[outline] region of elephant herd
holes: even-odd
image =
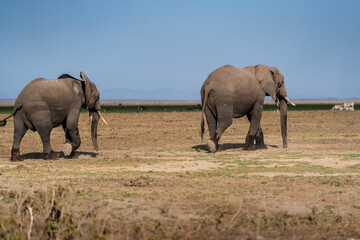
[[[62,151],[67,158],[73,156],[75,150],[79,148],[81,141],[78,128],[78,122],[81,108],[87,109],[91,118],[91,133],[94,149],[98,151],[97,136],[97,127],[100,119],[108,126],[101,114],[99,92],[96,86],[82,71],[80,75],[82,81],[67,74],[64,74],[53,80],[38,78],[26,85],[17,98],[12,113],[0,122],[0,126],[5,126],[7,119],[14,116],[14,131],[13,144],[11,152],[11,161],[21,161],[20,150],[20,142],[28,129],[38,132],[42,140],[45,159],[56,159],[61,155],[53,151],[50,142],[50,134],[53,128],[62,125],[66,140]],[[287,104],[296,105],[288,99],[284,81],[284,77],[277,68],[264,65],[249,66],[240,69],[230,65],[226,65],[215,70],[208,76],[201,89],[202,112],[201,129],[201,138],[203,138],[204,128],[204,115],[205,115],[210,135],[207,145],[210,152],[216,152],[218,148],[218,142],[223,133],[231,124],[233,118],[239,118],[246,115],[250,123],[249,130],[247,134],[244,150],[265,149],[264,137],[260,122],[265,96],[270,96],[280,109],[281,132],[283,141],[283,147],[287,148]]]

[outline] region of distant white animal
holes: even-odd
[[[344,102],[344,103],[336,105],[333,106],[332,110],[339,110],[354,111],[355,107],[354,109],[354,102]]]
[[[343,110],[344,108],[343,109],[343,104],[337,104],[339,105],[334,105],[332,109],[333,110]]]
[[[354,102],[345,102],[344,105],[344,109],[347,111],[354,111],[355,110],[354,107]]]

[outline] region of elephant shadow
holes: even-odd
[[[226,150],[242,148],[246,145],[245,144],[233,143],[222,143],[224,144],[219,144],[218,151],[226,151]],[[200,145],[196,145],[191,148],[195,149],[198,152],[203,151],[207,151],[208,153],[208,148],[206,144],[202,144]]]
[[[243,143],[222,143],[224,144],[219,144],[218,151],[218,152],[223,151],[229,150],[232,149],[237,149],[242,148],[242,150],[245,146],[245,144]],[[203,151],[209,152],[206,144],[201,144],[203,145],[196,145],[191,148],[194,149],[198,152]],[[278,146],[274,145],[265,145],[269,148],[278,148]]]
[[[44,159],[45,157],[44,153],[40,152],[33,152],[31,153],[26,153],[21,155],[22,160],[38,159]]]
[[[45,159],[45,154],[42,152],[33,152],[31,153],[26,153],[22,155],[21,156],[23,160],[38,159]],[[81,156],[88,156],[92,158],[95,158],[98,154],[93,152],[75,151],[75,152],[71,158],[69,159],[76,159],[80,157]],[[63,152],[58,152],[60,155],[58,159],[65,158],[66,158]]]

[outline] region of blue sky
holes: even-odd
[[[24,1],[0,1],[0,51],[1,91],[18,92],[31,80],[38,77],[55,78],[64,72],[78,77],[80,71],[84,71],[100,90],[123,88],[146,90],[161,88],[169,88],[186,91],[199,92],[202,84],[210,72],[223,65],[230,64],[239,67],[260,64],[275,66],[284,74],[289,97],[296,98],[312,98],[335,97],[339,98],[360,97],[360,1],[355,0],[265,1],[185,1],[173,1],[169,0],[157,1],[69,1]]]

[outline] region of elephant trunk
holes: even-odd
[[[285,99],[281,99],[279,100],[280,106],[280,117],[281,131],[283,142],[283,148],[287,148],[287,110],[288,108],[287,103]]]
[[[90,113],[91,115],[92,120],[91,121],[91,134],[93,145],[95,150],[98,151],[97,134],[97,128],[99,121],[100,117],[98,113],[95,111]]]

